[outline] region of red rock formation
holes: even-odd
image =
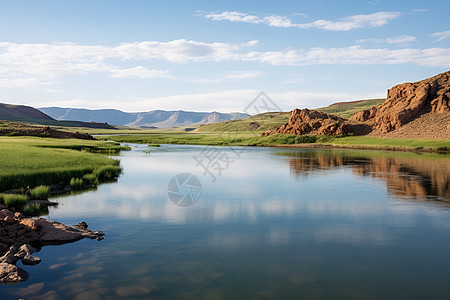
[[[350,118],[350,122],[356,123],[359,122],[368,122],[373,128],[373,130],[378,130],[384,133],[390,132],[398,128],[408,122],[424,110],[441,113],[450,113],[450,70],[428,79],[413,83],[408,83],[400,84],[388,90],[387,97],[385,102],[368,110],[364,110],[355,114]]]
[[[261,134],[264,136],[268,136],[275,133],[286,134],[292,134],[299,135],[306,134],[329,135],[335,135],[348,134],[349,129],[343,118],[337,116],[317,111],[305,109],[295,109],[290,113],[289,122],[278,128],[266,131]]]

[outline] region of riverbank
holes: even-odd
[[[30,137],[10,137],[2,136],[0,139],[0,167],[0,192],[12,189],[26,189],[28,186],[32,188],[41,185],[50,185],[54,184],[63,185],[69,185],[72,179],[81,179],[85,176],[93,173],[104,168],[116,169],[120,169],[119,161],[108,157],[105,155],[118,155],[120,151],[130,149],[122,146],[117,143],[103,141],[71,139],[61,139]]]
[[[372,137],[343,137],[341,138],[335,138],[328,142],[322,142],[302,144],[288,145],[279,144],[274,146],[281,147],[314,148],[326,148],[349,149],[371,150],[392,151],[407,151],[414,152],[437,153],[441,153],[446,154],[450,153],[450,141],[434,140],[410,139],[396,139]]]
[[[141,134],[108,136],[102,138],[123,143],[162,144],[212,145],[215,146],[262,146],[324,148],[343,148],[375,150],[402,151],[427,152],[434,153],[450,153],[450,140],[415,139],[387,138],[363,136],[346,136],[342,137],[336,136],[292,135],[285,135],[277,134],[265,137],[260,136],[256,133],[247,132],[241,133],[228,132],[220,133],[163,133],[156,132],[151,134]]]

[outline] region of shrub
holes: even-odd
[[[84,183],[89,184],[96,185],[98,184],[98,180],[96,176],[97,175],[91,174],[87,174],[85,175],[84,175],[82,179]]]
[[[43,215],[48,213],[48,209],[47,206],[41,206],[41,205],[37,203],[32,203],[34,204],[28,204],[24,207],[22,212],[27,216],[38,216]]]
[[[75,190],[79,190],[82,189],[83,185],[83,180],[79,178],[72,178],[70,182],[71,189]]]
[[[0,194],[0,204],[4,204],[4,194]]]
[[[45,200],[49,198],[50,192],[50,188],[51,187],[42,185],[35,188],[31,191],[31,199],[40,200]]]
[[[3,194],[3,201],[5,205],[9,208],[14,207],[20,207],[24,205],[28,202],[28,200],[27,196],[18,194]]]
[[[111,180],[117,177],[118,177],[122,170],[119,166],[104,166],[94,170],[93,174],[97,177],[99,182],[101,182]]]

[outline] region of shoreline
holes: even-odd
[[[360,145],[356,144],[352,145],[323,144],[319,143],[308,143],[306,144],[297,144],[287,145],[285,144],[262,146],[265,147],[294,148],[307,148],[330,149],[362,150],[375,151],[381,151],[404,152],[429,153],[442,154],[450,154],[450,149],[446,150],[429,149],[423,148],[424,149],[407,148],[403,148],[400,146],[390,146],[378,145],[380,146],[372,145]]]
[[[389,151],[403,151],[425,153],[450,153],[450,140],[432,139],[396,138],[387,138],[367,136],[326,136],[304,135],[285,135],[277,134],[266,137],[262,137],[254,134],[232,132],[226,138],[220,134],[216,133],[165,133],[106,136],[110,140],[126,144],[128,143],[145,144],[175,144],[194,145],[217,146],[232,146],[287,147],[310,148],[330,148],[353,149]]]

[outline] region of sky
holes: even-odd
[[[61,0],[0,0],[0,102],[38,107],[58,106],[95,109],[110,108],[131,112],[157,110],[173,110],[242,112],[263,90],[281,110],[323,107],[335,102],[385,97],[387,89],[399,83],[422,80],[450,69],[450,1],[383,0],[361,1],[336,1],[314,0],[284,1],[219,1]]]

